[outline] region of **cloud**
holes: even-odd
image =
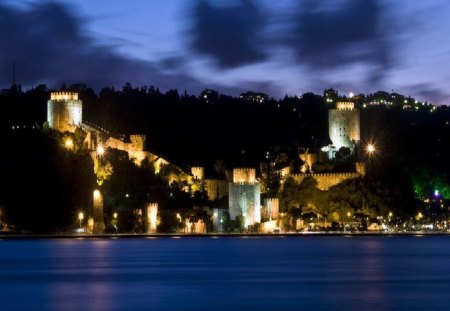
[[[239,3],[233,6],[225,6],[219,7],[213,6],[207,1],[201,0],[196,2],[193,11],[192,23],[193,25],[190,32],[192,47],[199,53],[211,56],[215,59],[219,66],[223,68],[232,68],[258,62],[264,60],[267,56],[261,51],[262,46],[258,43],[261,38],[261,31],[264,26],[264,20],[258,8],[249,0],[240,0]]]
[[[371,66],[371,71],[368,78],[372,82],[379,81],[391,64],[390,60],[391,52],[386,41],[385,33],[381,26],[382,20],[382,6],[375,0],[346,0],[338,2],[329,0],[325,2],[305,1],[298,8],[298,13],[294,15],[292,34],[288,36],[288,43],[294,50],[299,63],[308,67],[313,70],[333,70],[357,63],[365,64]]]
[[[82,82],[96,89],[106,86],[120,86],[129,81],[134,84],[142,85],[155,84],[163,89],[178,88],[201,90],[200,84],[189,75],[179,72],[167,74],[162,71],[153,63],[139,60],[130,59],[117,52],[113,47],[97,44],[95,40],[87,35],[82,25],[86,22],[83,18],[75,15],[72,7],[56,2],[46,2],[37,4],[33,4],[22,10],[0,4],[0,35],[2,39],[0,43],[0,84],[7,86],[10,82],[12,63],[16,63],[17,75],[17,81],[25,86],[32,86],[43,83],[51,87],[60,87],[64,82],[68,84]]]
[[[441,89],[437,88],[434,84],[428,83],[422,83],[409,86],[405,87],[405,90],[415,94],[417,100],[422,100],[430,102],[434,104],[443,105],[450,105],[450,93],[445,92]]]

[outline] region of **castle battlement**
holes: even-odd
[[[82,102],[78,98],[78,93],[72,92],[52,92],[50,95],[50,100],[47,101],[47,120],[49,127],[60,131],[61,132],[67,131],[74,132],[76,127],[82,125]]]
[[[256,181],[256,169],[252,168],[236,168],[234,169],[233,170],[233,183],[255,183]]]
[[[131,148],[135,151],[143,151],[145,146],[146,135],[142,134],[133,134],[135,135],[130,135]]]
[[[352,102],[337,102],[336,105],[336,109],[341,111],[344,110],[353,110],[354,108],[354,103]]]
[[[303,174],[292,174],[291,177],[296,178],[300,177],[304,178],[309,177],[335,177],[342,176],[346,177],[353,176],[359,176],[363,175],[357,172],[344,172],[342,173],[321,173]]]
[[[362,174],[355,172],[349,172],[347,173],[330,173],[308,174],[296,174],[290,175],[296,182],[300,183],[306,178],[310,177],[316,180],[318,189],[327,191],[326,190],[347,180],[354,179],[364,176]]]
[[[233,185],[250,186],[254,186],[259,185],[259,183],[255,181],[256,182],[236,182],[232,183]]]
[[[55,101],[65,101],[78,100],[78,93],[74,92],[51,92],[50,99],[50,100]]]
[[[192,167],[191,169],[191,173],[195,179],[202,180],[204,179],[204,168],[202,167]]]

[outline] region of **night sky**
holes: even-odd
[[[450,105],[450,39],[450,2],[446,0],[417,1],[413,0],[325,0],[321,1],[271,0],[151,0],[75,0],[43,1],[1,0],[0,5],[0,88],[7,88],[12,82],[12,62],[16,63],[17,82],[27,89],[42,83],[56,89],[63,84],[85,83],[97,90],[106,86],[122,87],[128,81],[134,86],[155,85],[163,91],[173,88],[197,95],[205,88],[212,88],[226,94],[236,96],[241,92],[249,90],[265,92],[276,98],[308,92],[322,93],[323,89],[332,87],[343,93],[370,93],[380,90],[393,91],[438,104]]]

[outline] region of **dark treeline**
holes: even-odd
[[[123,133],[147,133],[147,148],[180,165],[212,163],[216,159],[230,160],[232,165],[254,165],[267,150],[276,146],[317,145],[327,140],[325,107],[320,98],[310,94],[314,101],[297,99],[278,102],[272,101],[264,105],[249,103],[241,99],[222,95],[214,102],[207,102],[198,96],[180,95],[177,90],[170,90],[164,94],[152,87],[132,88],[128,83],[121,91],[110,88],[101,89],[98,97],[88,89],[77,89],[82,95],[85,111],[85,118],[108,129],[119,135]]]
[[[296,97],[286,98],[280,101],[270,100],[263,104],[249,103],[242,99],[223,95],[218,96],[216,101],[208,103],[197,96],[179,94],[177,90],[172,90],[162,93],[156,87],[146,87],[134,88],[128,83],[120,91],[113,88],[104,88],[97,94],[91,89],[81,84],[68,87],[62,86],[62,90],[78,91],[83,102],[83,120],[93,123],[109,130],[116,136],[131,134],[147,134],[147,149],[180,165],[212,164],[216,159],[225,159],[232,165],[255,165],[267,150],[277,147],[289,148],[298,146],[317,147],[329,143],[328,133],[326,107],[321,97],[313,94],[307,94],[300,99]],[[50,91],[43,85],[23,93],[18,91],[6,92],[0,99],[3,109],[2,124],[10,126],[14,124],[42,125],[46,119],[46,105]]]

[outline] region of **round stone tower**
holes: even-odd
[[[343,147],[350,148],[353,152],[354,145],[360,141],[360,114],[359,110],[354,108],[354,102],[338,102],[336,105],[336,109],[329,109],[329,135],[334,147],[336,151]]]
[[[229,184],[229,209],[230,219],[235,220],[238,216],[242,218],[243,224],[245,228],[261,221],[260,190],[260,185],[256,179],[256,170],[253,168],[235,168],[233,171],[233,182]]]
[[[82,101],[78,99],[78,93],[70,92],[52,92],[50,99],[47,103],[47,120],[51,129],[52,128],[63,132],[65,131],[74,132],[76,127],[82,123]]]

